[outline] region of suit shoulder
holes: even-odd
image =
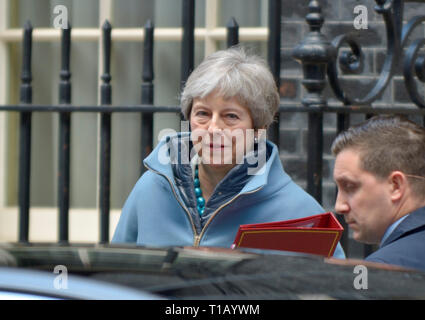
[[[368,261],[379,262],[417,269],[425,270],[425,247],[423,244],[425,240],[425,231],[409,234],[386,245],[370,255],[364,260]]]

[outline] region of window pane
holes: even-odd
[[[232,0],[228,1],[220,1],[219,12],[218,25],[222,26],[226,26],[231,17],[235,17],[237,22],[240,27],[259,27],[263,25],[262,18],[263,14],[262,5],[263,0]]]
[[[95,113],[87,113],[73,113],[72,117],[71,138],[71,190],[70,203],[73,208],[96,207],[97,179],[97,149],[98,115]],[[76,105],[96,105],[98,98],[98,47],[97,43],[87,42],[72,42],[71,61],[72,103]]]
[[[29,20],[34,27],[50,27],[52,13],[50,11],[50,0],[31,1],[31,0],[17,0],[13,1],[10,1],[11,10],[17,12],[17,15],[15,19],[12,18],[10,22],[12,28],[21,28],[24,26],[25,22]]]
[[[139,28],[144,26],[147,20],[152,20],[154,11],[155,1],[149,0],[125,0],[125,4],[121,1],[113,1],[113,28]]]
[[[20,28],[24,25],[26,21],[30,20],[34,28],[52,28],[54,19],[63,13],[54,14],[54,7],[61,4],[67,8],[68,15],[68,19],[72,26],[76,28],[81,28],[98,27],[99,11],[99,0],[13,0],[8,2],[11,10],[10,28]]]

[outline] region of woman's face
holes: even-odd
[[[194,98],[190,116],[190,123],[192,131],[192,140],[200,156],[202,156],[202,163],[210,166],[219,167],[227,166],[230,168],[238,164],[243,162],[243,157],[247,151],[253,148],[254,136],[253,121],[249,109],[239,103],[237,98],[225,99],[213,92],[204,98]]]

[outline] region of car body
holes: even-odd
[[[396,267],[371,263],[361,260],[350,260],[328,259],[318,256],[297,253],[247,249],[235,250],[219,248],[197,247],[180,247],[158,248],[127,245],[63,244],[38,244],[2,243],[0,247],[0,298],[21,299],[176,299],[180,300],[191,299],[239,299],[243,300],[254,299],[266,300],[283,299],[425,299],[425,273]]]

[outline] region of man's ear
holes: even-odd
[[[389,175],[388,180],[390,186],[391,200],[393,201],[397,201],[401,199],[405,194],[407,190],[408,186],[408,183],[406,175],[403,172],[399,171],[394,171]]]

